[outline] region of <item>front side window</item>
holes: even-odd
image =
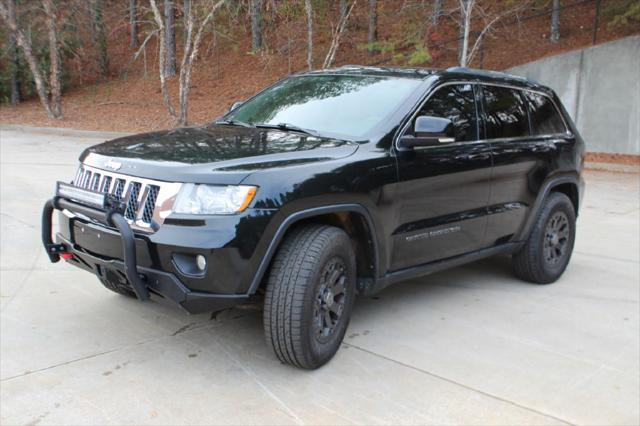
[[[527,108],[523,98],[518,91],[504,87],[490,86],[487,85],[482,87],[485,109],[485,124],[488,139],[520,137],[529,135],[529,128]]]
[[[421,80],[408,78],[369,76],[327,75],[313,75],[291,77],[264,91],[228,114],[223,118],[256,125],[261,124],[277,125],[284,123],[338,137],[361,138],[387,119],[421,84]]]
[[[529,92],[525,92],[525,96],[529,102],[530,112],[531,129],[533,135],[547,135],[565,133],[566,129],[565,125],[557,109],[549,97],[537,93]]]
[[[474,93],[472,85],[468,84],[461,84],[457,85],[450,85],[444,86],[436,91],[427,101],[417,116],[433,116],[442,118],[446,118],[452,121],[454,128],[455,141],[473,141],[478,139],[478,126]]]

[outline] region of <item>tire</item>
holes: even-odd
[[[339,228],[325,225],[307,225],[294,230],[284,240],[275,256],[268,278],[264,306],[264,326],[266,341],[281,362],[305,369],[316,369],[329,361],[338,350],[347,328],[355,298],[356,264],[351,242],[347,234]]]
[[[120,278],[117,274],[112,271],[107,270],[103,277],[98,277],[101,283],[108,289],[116,293],[129,297],[136,298],[135,293],[125,280]]]
[[[526,281],[538,284],[547,284],[555,282],[563,273],[569,263],[575,242],[576,222],[576,213],[572,202],[564,193],[552,192],[545,201],[528,238],[521,250],[512,256],[513,267],[516,276]]]

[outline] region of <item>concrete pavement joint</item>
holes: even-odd
[[[640,260],[636,261],[636,260],[627,259],[614,257],[601,254],[594,254],[586,252],[578,251],[574,251],[574,254],[583,255],[591,257],[596,257],[600,259],[605,259],[615,261],[623,262],[640,264]]]
[[[342,342],[345,345],[396,364],[447,382],[451,384],[455,385],[480,394],[487,397],[503,402],[508,404],[537,414],[557,421],[566,425],[573,425],[575,424],[555,416],[507,399],[467,385],[409,364],[403,362],[372,351],[355,345],[351,343]]]

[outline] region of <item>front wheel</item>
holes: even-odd
[[[568,264],[574,247],[576,224],[576,215],[573,203],[564,193],[553,192],[546,199],[529,237],[522,249],[517,253],[513,255],[513,264],[515,273],[518,277],[527,281],[539,284],[546,284],[554,282],[561,276]]]
[[[343,339],[350,317],[355,296],[356,267],[354,254],[348,234],[338,228],[325,225],[308,225],[296,229],[285,239],[274,259],[268,279],[264,307],[264,327],[267,342],[282,362],[306,369],[315,369],[327,363],[336,353]]]

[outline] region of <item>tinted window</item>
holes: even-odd
[[[454,133],[456,141],[472,141],[478,139],[478,130],[475,101],[473,87],[468,84],[464,85],[455,85],[445,86],[437,90],[427,101],[418,115],[426,115],[450,119],[454,126]]]
[[[518,91],[506,88],[493,86],[483,86],[483,91],[485,103],[485,110],[487,138],[503,138],[525,136],[529,136],[529,126],[526,105]]]
[[[525,92],[525,97],[529,100],[531,126],[533,135],[539,135],[565,133],[566,129],[564,123],[558,111],[550,99],[546,96],[530,92]]]
[[[225,116],[225,118],[253,124],[274,124],[287,123],[303,128],[312,129],[324,134],[355,138],[362,137],[381,123],[402,104],[402,102],[416,90],[423,81],[416,79],[367,76],[316,75],[291,77],[266,90]]]

